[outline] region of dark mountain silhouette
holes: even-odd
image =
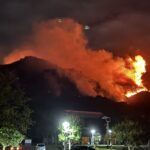
[[[32,99],[31,103],[32,107],[38,108],[40,107],[44,107],[47,109],[51,108],[51,107],[55,109],[57,108],[68,109],[81,109],[93,111],[101,111],[100,109],[105,112],[103,113],[111,112],[109,113],[115,112],[117,108],[118,110],[120,105],[126,105],[122,103],[116,103],[115,101],[102,97],[89,97],[81,94],[78,90],[75,85],[69,78],[65,76],[64,71],[56,66],[51,64],[44,60],[38,58],[32,57],[26,57],[26,58],[8,65],[1,65],[0,68],[1,72],[6,71],[12,72],[16,74],[19,78],[21,84],[28,96]],[[112,110],[109,110],[104,107],[104,105],[113,107],[116,109]],[[103,106],[102,108],[100,107]]]
[[[137,110],[138,115],[140,113],[144,114],[142,113],[149,114],[150,110],[150,92],[142,92],[140,93],[139,93],[133,96],[129,99],[130,105],[130,107],[133,107],[136,112]]]
[[[66,77],[64,72],[66,71],[44,60],[38,58],[32,57],[27,57],[11,64],[7,65],[0,65],[0,72],[12,72],[16,74],[19,78],[20,83],[25,92],[26,92],[27,96],[31,98],[30,105],[34,112],[33,115],[33,119],[35,120],[35,124],[32,127],[29,133],[30,137],[38,137],[47,136],[53,133],[60,115],[66,109],[87,111],[102,112],[103,114],[112,118],[112,122],[116,120],[125,116],[146,116],[147,112],[150,112],[149,108],[150,108],[150,93],[142,93],[130,98],[131,103],[130,105],[122,102],[116,102],[112,100],[102,97],[91,97],[83,95],[79,92],[74,83],[67,77]]]

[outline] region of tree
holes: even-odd
[[[67,121],[69,123],[66,130],[65,126],[64,128],[63,122],[60,123],[58,127],[59,132],[58,137],[58,138],[60,142],[64,142],[64,143],[68,141],[69,141],[69,150],[71,147],[71,143],[79,142],[81,138],[81,121],[79,117],[74,115],[69,115],[65,117],[65,121]]]
[[[31,110],[27,104],[29,98],[26,97],[25,94],[19,85],[19,79],[12,73],[0,73],[0,128],[3,127],[13,128],[24,134],[28,131],[27,130],[32,123],[31,116],[32,111]]]
[[[0,143],[2,144],[3,148],[3,150],[5,150],[6,147],[9,146],[17,147],[22,141],[24,139],[24,135],[20,133],[20,132],[15,129],[11,128],[3,127],[1,128],[0,129]]]
[[[124,144],[128,146],[128,150],[132,149],[136,146],[141,143],[141,140],[142,130],[138,123],[131,120],[125,120],[120,123],[116,124],[113,128],[113,133],[116,139],[116,141],[117,141],[122,144]]]
[[[100,133],[96,132],[94,135],[94,144],[98,145],[101,140],[101,136]]]

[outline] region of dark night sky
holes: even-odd
[[[90,46],[96,48],[102,48],[107,49],[112,51],[118,55],[126,53],[126,51],[131,53],[136,49],[140,49],[148,54],[149,49],[150,33],[150,18],[149,20],[150,12],[150,0],[86,0],[12,0],[0,0],[0,47],[1,61],[4,56],[12,51],[12,50],[23,42],[25,37],[31,33],[31,27],[34,22],[41,21],[46,21],[50,19],[57,18],[72,18],[81,24],[90,26],[90,30],[86,31]]]

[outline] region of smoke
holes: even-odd
[[[133,82],[125,75],[126,69],[127,71],[125,60],[119,57],[114,57],[112,53],[108,51],[104,50],[98,50],[98,51],[88,48],[87,45],[88,42],[85,36],[83,31],[83,27],[78,23],[70,19],[65,19],[59,20],[55,19],[47,22],[43,22],[38,24],[34,24],[33,29],[33,33],[30,37],[28,42],[20,47],[21,48],[16,49],[4,59],[4,63],[7,64],[29,55],[39,57],[45,59],[61,68],[65,70],[65,75],[69,78],[75,83],[77,87],[83,94],[91,96],[97,96],[99,95],[113,98],[117,100],[125,100],[125,94],[128,88],[133,86]]]
[[[0,63],[2,63],[3,59],[1,59],[5,57],[5,53],[2,51],[4,48],[0,46]]]

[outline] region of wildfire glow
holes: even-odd
[[[134,60],[131,58],[128,59],[129,62],[131,66],[131,70],[129,70],[128,75],[127,73],[128,77],[129,77],[134,81],[137,86],[137,88],[132,91],[127,91],[126,96],[126,97],[130,97],[134,95],[143,91],[147,91],[149,90],[145,87],[144,86],[142,82],[142,76],[146,71],[146,62],[142,56],[138,55],[136,55]]]
[[[81,94],[90,96],[94,97],[101,96],[113,99],[117,101],[128,101],[127,97],[130,97],[142,91],[148,91],[147,87],[144,86],[142,79],[143,74],[146,72],[146,62],[142,56],[138,55],[133,58],[127,58],[115,56],[111,52],[104,49],[95,50],[87,46],[88,42],[86,37],[83,31],[84,27],[75,21],[71,19],[63,19],[63,21],[56,19],[34,24],[32,34],[27,41],[23,42],[23,44],[16,48],[9,54],[4,58],[3,63],[8,64],[18,60],[27,56],[32,56],[36,57],[41,58],[48,61],[48,62],[57,66],[56,68],[60,74],[68,78],[74,83]],[[54,91],[58,90],[59,94],[60,92],[59,87],[57,90],[56,85],[54,87]],[[51,85],[51,76],[46,79],[50,81],[50,87]]]

